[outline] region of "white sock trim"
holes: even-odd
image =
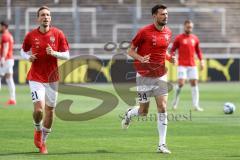
[[[42,139],[45,144],[48,136],[51,132],[51,128],[49,129],[45,127],[43,127],[42,131],[43,135],[42,133]]]
[[[42,128],[43,132],[50,133],[51,133],[51,128],[49,129],[43,126],[43,130]]]
[[[38,123],[33,122],[34,124],[34,126],[37,131],[41,131],[43,127],[42,126],[42,121]]]

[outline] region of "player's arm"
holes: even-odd
[[[204,68],[204,64],[203,55],[201,49],[200,50],[199,40],[198,40],[195,47],[196,53],[198,57],[198,58],[200,61],[200,69],[203,70]]]
[[[36,52],[35,54],[31,52],[31,46],[32,48],[31,41],[31,37],[29,32],[24,39],[22,47],[20,51],[20,54],[22,58],[31,62],[33,62],[37,59],[36,55],[38,54]]]
[[[174,49],[173,46],[170,52],[170,55],[168,51],[166,53],[166,60],[167,60],[171,63],[175,65],[176,63],[175,51],[177,48],[177,37],[174,41],[175,45],[174,43]],[[171,40],[172,38],[172,31],[170,34],[171,39],[170,37]]]
[[[9,42],[4,42],[2,46],[3,47],[2,51],[3,49],[1,60],[1,66],[5,63],[5,59],[7,55],[9,48]]]
[[[170,49],[170,54],[171,56],[175,56],[176,52],[176,51],[179,47],[179,39],[180,38],[176,37],[173,43],[171,50]]]
[[[142,56],[137,53],[136,50],[136,48],[132,43],[130,47],[128,50],[128,55],[132,57],[132,58],[137,60],[141,62],[142,63],[149,63],[150,55],[151,54],[145,55],[147,56]]]
[[[60,52],[54,51],[50,45],[48,43],[48,47],[46,49],[47,54],[48,54],[62,60],[68,60],[70,58],[69,51]]]
[[[142,29],[140,29],[133,39],[130,47],[127,52],[128,52],[128,55],[132,57],[132,58],[141,62],[142,63],[149,63],[150,58],[150,54],[143,56],[139,55],[136,51],[136,50],[138,47],[139,46],[142,44],[144,37],[143,39],[144,35],[143,36],[144,32]]]
[[[170,63],[175,64],[176,64],[176,59],[175,55],[172,55],[168,53],[168,50],[166,53],[166,61],[167,59]]]
[[[50,47],[49,43],[46,49],[47,54],[51,55],[52,56],[62,60],[66,60],[70,59],[69,48],[68,42],[66,37],[62,31],[61,31],[57,34],[59,34],[59,47],[57,51],[53,50],[51,46]]]
[[[25,52],[23,48],[20,50],[20,53],[22,58],[31,62],[35,61],[37,59],[36,55],[38,54],[32,54],[31,51]]]

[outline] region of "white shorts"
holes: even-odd
[[[194,79],[198,79],[198,71],[196,66],[178,66],[178,79],[191,79],[189,80]]]
[[[3,76],[8,73],[10,74],[14,74],[13,73],[14,59],[8,59],[8,61],[7,59],[2,67],[0,65],[0,75]]]
[[[33,103],[37,102],[38,101],[44,101],[46,105],[50,106],[51,107],[55,107],[56,105],[58,93],[57,90],[58,86],[58,82],[46,83],[42,83],[34,81],[29,81],[29,84],[31,92],[32,99]]]
[[[167,81],[167,76],[166,74],[161,77],[154,78],[150,77],[144,77],[137,73],[136,78],[137,87],[138,101],[140,103],[146,103],[150,101],[150,97],[155,96],[167,96],[168,94],[168,89],[169,87]]]

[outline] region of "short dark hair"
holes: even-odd
[[[192,21],[188,19],[189,20],[185,20],[184,23],[184,25],[189,24],[194,22]]]
[[[6,26],[4,27],[8,28],[8,22],[6,21],[2,21],[0,22],[1,26]]]
[[[37,13],[37,17],[39,17],[39,14],[41,10],[46,9],[49,11],[51,10],[46,6],[42,6],[38,9]]]
[[[152,9],[152,15],[155,14],[157,14],[159,8],[160,9],[167,9],[167,6],[162,4],[157,4],[159,5],[155,5]]]

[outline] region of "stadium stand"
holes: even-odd
[[[157,0],[100,0],[96,1],[90,0],[81,1],[73,0],[45,0],[41,1],[31,0],[26,3],[26,1],[20,0],[11,0],[10,7],[6,7],[6,1],[0,1],[0,19],[3,19],[7,17],[10,11],[11,15],[10,18],[10,29],[14,36],[16,43],[15,49],[16,53],[19,48],[25,34],[27,30],[34,28],[36,25],[36,13],[36,8],[43,5],[47,5],[55,10],[52,14],[53,20],[53,24],[64,30],[72,47],[72,53],[76,55],[84,53],[85,54],[93,53],[96,54],[105,54],[105,52],[99,44],[103,44],[110,41],[121,42],[121,41],[130,40],[138,28],[146,24],[151,22],[151,17],[150,10],[153,5],[160,2]],[[201,40],[205,53],[220,53],[224,54],[229,53],[239,53],[240,49],[238,45],[240,38],[238,34],[236,34],[240,29],[239,21],[240,13],[240,1],[236,0],[164,0],[166,1],[161,1],[169,7],[169,26],[172,28],[174,36],[182,31],[182,24],[185,19],[192,19],[195,23],[195,34],[197,34]]]

